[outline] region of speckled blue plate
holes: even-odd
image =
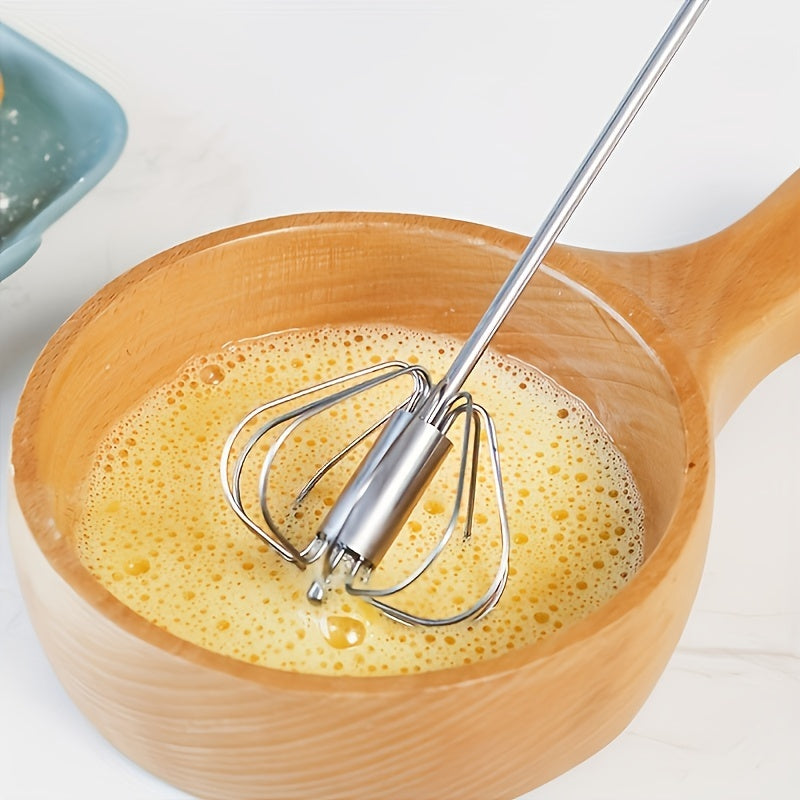
[[[27,261],[40,245],[43,231],[102,179],[117,159],[126,140],[127,126],[124,114],[114,98],[88,78],[0,22],[0,67],[5,85],[5,96],[0,106],[0,279],[5,278]]]

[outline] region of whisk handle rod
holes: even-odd
[[[674,55],[686,37],[709,0],[686,0],[674,18],[607,123],[513,268],[438,387],[434,416],[446,408],[461,388],[496,332],[552,246]]]

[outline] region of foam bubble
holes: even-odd
[[[588,409],[536,370],[490,351],[473,374],[467,387],[492,413],[498,432],[512,540],[511,569],[508,585],[497,608],[480,622],[439,629],[417,629],[396,624],[338,588],[317,608],[305,601],[308,578],[246,530],[226,504],[219,485],[218,460],[225,439],[241,416],[258,404],[365,365],[393,359],[424,364],[435,377],[445,371],[460,345],[447,337],[385,326],[294,331],[241,342],[193,359],[172,382],[157,389],[111,429],[98,448],[87,484],[83,515],[76,530],[79,553],[87,568],[120,600],[153,623],[203,647],[248,662],[280,669],[327,674],[386,675],[435,670],[486,659],[550,636],[596,609],[633,576],[643,557],[643,514],[638,493],[623,459]],[[300,427],[277,462],[268,491],[278,519],[303,545],[360,455],[354,452],[323,479],[299,509],[291,501],[312,473],[346,442],[402,399],[411,387],[399,380],[350,401]],[[446,550],[427,576],[409,589],[402,603],[417,613],[443,617],[480,597],[495,567],[500,545],[489,468],[481,465],[472,534]],[[440,470],[373,579],[375,585],[390,585],[409,573],[429,551],[450,514],[458,466],[455,457]],[[255,488],[249,502],[258,507]]]

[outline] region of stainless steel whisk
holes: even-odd
[[[510,542],[495,428],[489,413],[462,388],[482,354],[704,8],[708,0],[686,0],[611,117],[444,376],[436,385],[423,367],[396,361],[375,365],[323,382],[256,407],[237,424],[223,448],[219,469],[225,497],[243,523],[287,560],[302,568],[317,567],[306,594],[311,603],[322,603],[332,579],[337,576],[349,593],[360,597],[393,619],[407,624],[441,626],[481,618],[496,605],[505,587],[509,573]],[[277,454],[297,428],[315,416],[360,393],[402,377],[411,379],[413,387],[407,398],[327,461],[303,487],[293,504],[298,507],[317,484],[341,460],[379,429],[380,434],[303,550],[293,545],[270,511],[268,491],[270,473]],[[464,539],[471,535],[482,429],[486,434],[502,545],[497,569],[482,597],[458,613],[439,619],[420,616],[388,604],[385,599],[404,591],[428,569],[451,541],[462,509],[466,519]],[[446,435],[461,416],[465,419],[454,505],[449,521],[432,550],[404,580],[388,588],[369,587],[369,577],[389,549],[452,446]],[[275,435],[263,460],[259,478],[260,521],[246,511],[241,496],[241,476],[256,447],[270,434]],[[238,447],[244,431],[265,414],[280,412],[261,425]]]

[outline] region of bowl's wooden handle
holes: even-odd
[[[592,262],[588,267],[638,295],[664,323],[673,338],[682,345],[703,388],[713,413],[715,431],[719,430],[739,404],[768,373],[800,351],[800,169],[750,213],[726,229],[700,242],[669,250],[646,253],[583,253],[581,260]],[[572,261],[579,251],[573,250],[568,256]]]

